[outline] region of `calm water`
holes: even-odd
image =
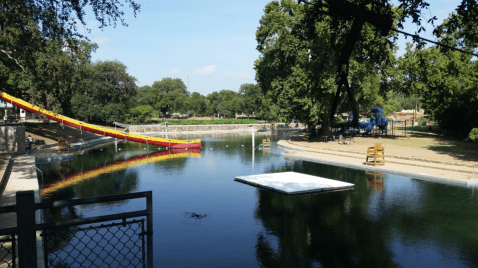
[[[450,267],[478,267],[478,189],[457,187],[425,182],[406,177],[389,174],[371,174],[361,171],[302,161],[285,160],[275,142],[271,150],[256,150],[253,157],[250,137],[204,138],[201,153],[177,154],[175,159],[163,157],[158,147],[123,142],[98,149],[86,151],[71,162],[41,165],[44,183],[52,190],[44,199],[70,199],[153,190],[154,260],[155,267]],[[347,191],[289,197],[259,189],[233,181],[236,176],[287,171],[299,172],[354,183],[356,189]],[[144,199],[122,203],[84,206],[46,213],[47,219],[75,218],[144,209]],[[100,170],[96,177],[61,184],[57,182],[81,172],[85,172],[95,167]],[[152,160],[139,160],[124,170],[116,163],[145,154]],[[255,144],[259,145],[265,136],[256,136]],[[100,174],[103,166],[109,166],[109,172]],[[281,137],[273,137],[274,142]]]

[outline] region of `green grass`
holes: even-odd
[[[197,125],[218,124],[256,124],[260,123],[260,122],[254,119],[220,119],[218,120],[165,120],[155,121],[155,123],[161,123],[168,122],[169,125]]]

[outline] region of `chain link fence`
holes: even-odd
[[[133,220],[87,227],[73,227],[49,229],[44,231],[42,235],[44,244],[45,254],[45,267],[59,267],[57,268],[69,267],[146,267],[145,260],[145,228],[144,219],[137,220]]]
[[[16,260],[17,256],[16,247],[16,237],[15,233],[10,235],[0,236],[0,268],[15,268],[16,266]]]

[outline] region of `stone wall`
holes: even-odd
[[[210,125],[168,125],[167,131],[171,133],[179,132],[227,132],[250,131],[253,126],[255,131],[264,130],[270,130],[271,124],[212,124]],[[132,133],[146,133],[165,132],[167,128],[163,125],[132,125],[128,127],[127,132]],[[272,129],[284,129],[295,128],[296,124],[275,123]],[[304,127],[301,124],[298,128]]]
[[[13,154],[17,155],[25,153],[25,126],[0,126],[0,154]]]

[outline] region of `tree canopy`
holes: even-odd
[[[86,43],[88,39],[77,31],[78,24],[86,27],[85,19],[86,10],[91,8],[96,19],[100,23],[99,27],[116,26],[118,22],[125,26],[123,4],[117,0],[33,0],[29,1],[17,0],[8,0],[0,2],[0,56],[0,85],[2,89],[16,96],[20,96],[23,90],[31,95],[30,101],[56,111],[62,112],[62,104],[66,101],[77,81],[76,79],[81,73],[80,65],[89,61],[90,54],[96,46]],[[125,0],[136,15],[140,10],[140,5],[132,0]]]
[[[320,123],[328,126],[330,109],[336,96],[337,82],[340,78],[337,71],[341,56],[342,48],[346,43],[348,30],[353,22],[320,13],[316,10],[317,5],[300,5],[291,0],[271,1],[265,8],[265,13],[261,20],[256,35],[260,57],[255,63],[256,78],[260,86],[266,93],[271,92],[272,101],[278,105],[278,115],[290,120],[294,118],[307,123],[311,129]],[[350,77],[348,83],[358,96],[365,96],[370,89],[371,81],[379,81],[385,70],[384,66],[393,63],[393,43],[389,36],[381,37],[371,25],[365,24],[361,32],[361,36],[353,51],[352,59],[347,66]],[[344,102],[350,92],[341,92],[339,105]],[[375,84],[376,89],[381,87]]]
[[[404,86],[402,73],[394,55],[397,32],[396,28],[402,28],[406,18],[411,18],[419,27],[418,33],[423,30],[421,12],[430,5],[425,0],[399,0],[400,6],[393,6],[390,1],[332,1],[320,0],[302,1],[282,0],[270,2],[266,7],[256,34],[260,56],[255,62],[256,78],[265,95],[270,96],[276,115],[289,120],[295,118],[307,123],[312,130],[317,124],[322,124],[322,130],[326,132],[332,124],[336,110],[358,112],[378,103],[387,107],[386,111],[392,111],[398,107],[397,103],[389,100],[388,93],[393,90],[405,96],[412,94],[422,97],[416,92],[412,92]],[[478,9],[475,0],[463,0],[454,14],[433,32],[450,47],[457,47],[470,50],[476,45],[476,35],[471,37],[478,27]],[[415,35],[418,48],[423,47],[423,41]],[[437,18],[433,17],[428,22],[432,22]]]
[[[110,124],[115,121],[119,122],[124,120],[129,106],[129,102],[132,96],[136,95],[136,79],[126,72],[126,67],[123,63],[116,61],[101,61],[89,66],[86,75],[83,79],[81,88],[76,90],[71,100],[71,111],[74,116],[84,118],[88,121],[93,121],[106,123]]]

